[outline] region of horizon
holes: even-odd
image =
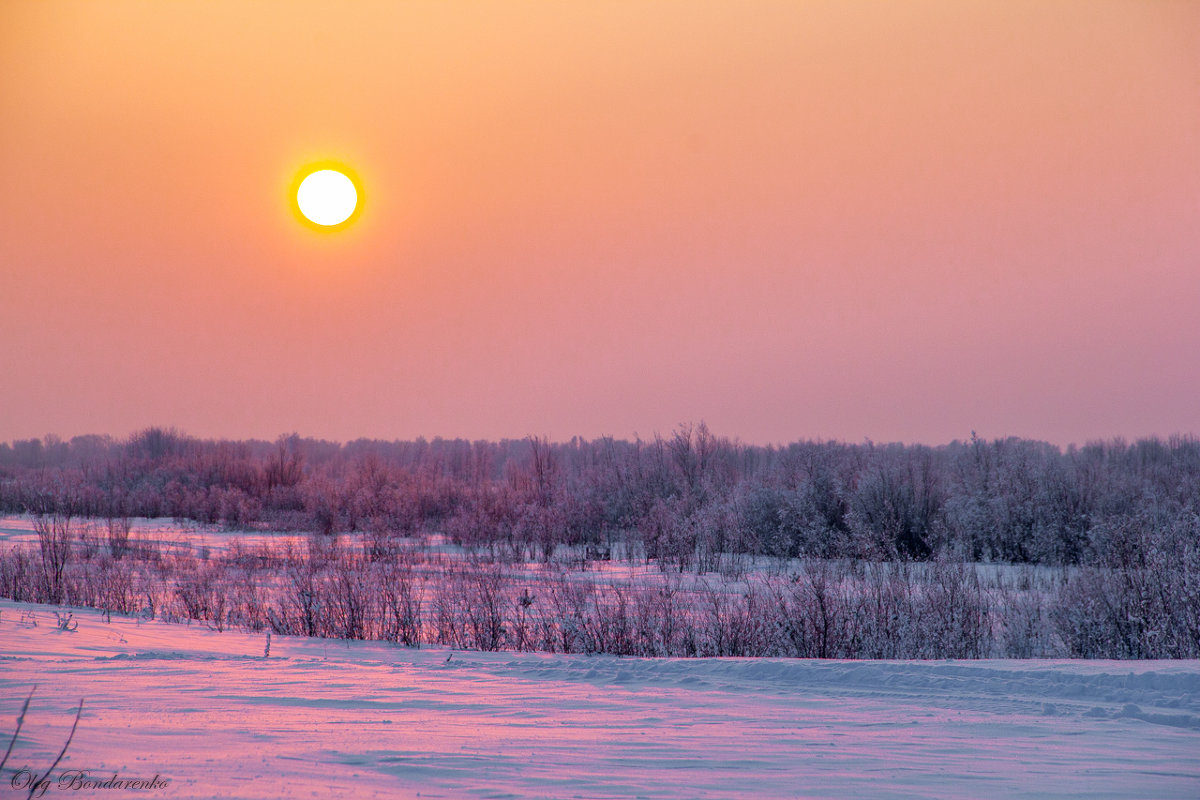
[[[0,7],[0,177],[11,189],[0,194],[0,441],[137,430],[164,419],[199,438],[266,439],[294,429],[328,440],[652,436],[692,419],[752,444],[810,440],[945,443],[970,436],[1070,443],[1199,434],[1200,231],[1200,4],[1106,1],[1088,4],[1005,3],[803,4],[599,6],[576,1],[517,12],[505,4],[240,2],[49,4],[16,0]],[[294,193],[304,169],[332,163],[352,175],[359,204],[347,222],[325,229],[300,217]]]
[[[365,436],[339,439],[310,435],[297,431],[285,432],[272,437],[233,437],[196,435],[175,426],[152,425],[143,427],[124,435],[101,433],[82,433],[67,437],[49,431],[39,436],[0,440],[0,448],[14,449],[16,445],[37,442],[43,447],[97,439],[113,444],[130,443],[147,434],[158,432],[185,440],[206,443],[256,444],[269,445],[294,438],[302,442],[312,442],[343,447],[356,444],[389,444],[455,442],[501,444],[536,440],[555,446],[566,446],[578,441],[586,444],[608,440],[632,444],[653,442],[657,439],[668,440],[680,432],[697,432],[702,426],[718,443],[723,441],[735,446],[755,448],[785,448],[792,445],[830,445],[880,447],[928,448],[935,449],[968,444],[975,440],[987,444],[1012,441],[1048,445],[1062,453],[1097,445],[1135,445],[1142,442],[1176,443],[1200,441],[1200,436],[1185,431],[1134,437],[1100,437],[1079,442],[1060,443],[1031,437],[1009,436],[985,437],[973,430],[966,436],[939,442],[861,439],[819,438],[812,437],[787,440],[757,442],[720,431],[712,431],[704,420],[679,423],[666,431],[653,431],[645,435],[620,436],[608,434],[593,436],[574,435],[563,438],[531,433],[518,436],[471,438],[461,436],[421,435],[405,438],[388,438]]]

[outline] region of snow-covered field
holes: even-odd
[[[56,770],[85,770],[95,779],[170,779],[163,789],[70,791],[51,784],[45,795],[278,798],[346,796],[429,797],[1200,797],[1200,662],[1073,662],[1059,661],[869,662],[716,659],[684,660],[410,650],[379,643],[272,637],[269,659],[263,656],[266,636],[123,618],[75,609],[76,631],[59,631],[54,607],[0,601],[0,748],[6,743],[32,684],[39,685],[0,786],[10,795],[14,769],[46,770],[65,741],[80,697],[85,699],[81,723],[66,757]]]

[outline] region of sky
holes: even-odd
[[[648,436],[703,419],[715,433],[754,443],[825,439],[925,442],[1014,435],[1060,443],[1200,431],[1200,4],[1185,1],[807,2],[258,2],[0,2],[0,440],[95,433],[123,436],[151,425],[171,425],[198,437],[273,438],[285,432],[325,438]],[[303,166],[329,158],[352,167],[359,180],[361,209],[344,229],[323,233],[297,221],[291,192]]]

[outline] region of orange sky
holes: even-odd
[[[704,418],[715,432],[753,442],[830,438],[944,442],[978,433],[1070,441],[1200,430],[1200,3],[1108,2],[649,3],[7,2],[0,16],[0,439],[95,432],[122,435],[151,424],[174,425],[194,435],[272,438],[283,431],[332,438],[645,436]],[[362,178],[362,213],[346,231],[323,235],[297,223],[286,195],[300,165],[327,157],[352,165]]]

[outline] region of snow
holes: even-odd
[[[59,631],[54,607],[0,601],[0,747],[4,746],[31,685],[38,685],[19,741],[0,784],[7,794],[13,768],[46,769],[63,744],[80,698],[85,700],[79,730],[59,769],[87,770],[94,778],[169,778],[168,788],[140,793],[160,797],[738,797],[1200,797],[1200,662],[1082,662],[1060,661],[874,662],[733,659],[675,660],[403,649],[383,643],[272,637],[269,659],[262,657],[267,636],[120,617],[72,608],[77,630]]]

